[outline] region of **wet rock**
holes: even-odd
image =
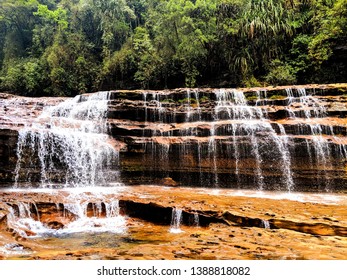
[[[279,229],[280,228],[293,230],[314,235],[327,236],[342,236],[346,237],[347,235],[347,227],[336,226],[327,224],[319,223],[312,224],[300,222],[295,222],[288,220],[277,220],[273,219],[275,220],[271,220],[271,225],[275,228]]]
[[[7,226],[7,213],[4,211],[0,211],[0,229],[5,229]]]
[[[60,229],[64,228],[64,224],[60,223],[62,222],[54,221],[50,221],[52,222],[49,222],[45,225],[49,228],[57,230]]]
[[[179,184],[170,177],[168,177],[164,178],[163,180],[161,180],[160,184],[167,186],[170,186],[175,187]]]
[[[120,169],[123,182],[132,184],[157,182],[163,178],[170,178],[161,182],[169,186],[186,185],[213,186],[213,182],[218,178],[218,187],[247,186],[253,185],[256,176],[254,169],[257,165],[255,158],[247,152],[252,150],[253,144],[248,129],[238,129],[242,124],[238,118],[232,118],[221,109],[221,115],[216,119],[216,102],[215,89],[190,89],[190,106],[187,97],[188,89],[176,89],[168,91],[143,91],[139,90],[115,91],[110,92],[108,116],[110,132],[114,139],[114,144],[120,151]],[[322,180],[326,181],[332,189],[341,189],[347,183],[347,176],[338,154],[341,146],[340,136],[347,135],[346,111],[346,99],[343,95],[347,84],[335,84],[333,85],[314,85],[253,88],[242,89],[246,97],[256,97],[257,92],[267,92],[267,98],[262,99],[261,103],[249,100],[250,110],[259,108],[268,113],[266,117],[273,130],[280,136],[283,132],[280,128],[284,129],[289,141],[295,148],[289,150],[296,190],[321,190],[325,184]],[[7,111],[0,110],[0,182],[13,182],[13,173],[16,163],[16,147],[18,131],[25,123],[29,123],[42,112],[43,108],[63,101],[63,98],[29,98],[3,94],[0,98],[0,102]],[[283,172],[280,158],[284,156],[278,151],[274,153],[275,144],[268,143],[269,135],[266,130],[256,132],[258,145],[269,148],[259,150],[265,187],[269,190],[283,188]],[[326,116],[314,119],[314,126],[320,125],[322,137],[328,143],[331,156],[332,169],[313,161],[310,166],[301,159],[316,149],[312,136],[312,123],[306,118],[293,117],[289,114],[290,110],[298,116],[304,116],[307,112],[313,117],[322,108],[326,109]],[[31,161],[29,156],[23,163],[23,170],[19,177],[25,182],[25,175],[30,177],[31,182],[40,181],[39,161]],[[294,102],[290,104],[286,91],[290,88],[294,93],[297,88],[306,90],[308,95],[312,95],[315,99],[309,98],[305,104]],[[53,173],[51,180],[57,182],[62,181],[64,177],[64,170]],[[214,150],[212,155],[210,150],[212,131],[214,131]],[[193,93],[198,90],[201,101],[199,107]],[[82,102],[90,95],[86,94],[80,97]]]

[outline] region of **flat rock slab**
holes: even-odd
[[[128,187],[114,187],[97,189],[49,190],[4,190],[0,191],[1,203],[2,226],[0,226],[0,258],[7,259],[176,259],[347,259],[347,198],[346,194],[289,193],[238,191],[218,189],[186,188],[141,185]],[[44,217],[54,223],[57,213],[52,212],[52,205],[73,202],[73,198],[83,194],[84,199],[92,203],[97,201],[115,199],[119,200],[122,215],[126,216],[127,230],[122,234],[106,233],[97,234],[81,233],[61,238],[52,237],[46,238],[21,238],[5,225],[6,207],[21,202],[36,203],[38,210],[45,213]],[[184,217],[179,233],[173,233],[170,229],[172,209],[181,209]],[[189,215],[199,215],[201,225],[188,224]],[[9,248],[9,243],[15,249],[15,254],[1,248]],[[22,254],[18,253],[18,248],[22,248]]]

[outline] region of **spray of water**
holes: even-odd
[[[182,209],[177,208],[173,208],[172,211],[172,216],[170,230],[171,233],[181,233],[182,231],[180,227],[182,220]]]
[[[15,187],[19,186],[19,181],[31,182],[31,169],[39,167],[40,171],[38,175],[40,180],[40,186],[44,188],[49,187],[58,182],[62,183],[67,187],[75,187],[94,186],[98,184],[104,185],[109,181],[117,181],[118,172],[112,172],[110,168],[118,163],[118,151],[112,143],[106,133],[107,129],[106,115],[109,96],[109,92],[101,92],[87,96],[77,96],[73,99],[69,99],[56,106],[47,108],[34,122],[25,126],[19,133],[17,152],[18,159],[15,171]]]

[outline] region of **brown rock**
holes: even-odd
[[[177,182],[172,179],[171,177],[167,177],[163,179],[162,179],[161,183],[162,185],[175,187],[178,186]]]

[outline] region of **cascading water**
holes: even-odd
[[[118,200],[109,201],[97,190],[96,186],[120,185],[117,172],[118,156],[117,142],[107,135],[108,129],[106,120],[108,107],[109,92],[101,92],[93,94],[78,96],[67,100],[55,106],[45,108],[41,115],[19,131],[17,149],[17,164],[15,170],[15,181],[14,188],[23,187],[22,181],[26,182],[23,186],[34,187],[37,180],[41,189],[48,189],[52,191],[57,187],[70,188],[70,194],[66,202],[62,202],[64,211],[75,218],[58,229],[53,228],[41,221],[37,210],[36,215],[32,215],[29,205],[21,203],[17,205],[18,210],[9,209],[8,222],[9,227],[15,230],[20,236],[25,237],[57,236],[79,232],[107,232],[122,233],[125,229],[125,218],[119,214]],[[95,209],[91,216],[87,214],[87,208],[91,203]],[[81,191],[74,193],[71,188],[88,190],[89,196]],[[59,203],[56,210],[59,212]]]
[[[174,208],[172,210],[172,218],[171,222],[170,231],[172,233],[181,233],[182,231],[180,227],[182,220],[182,209]]]
[[[291,172],[291,162],[287,138],[283,129],[281,131],[281,135],[277,134],[270,121],[265,117],[261,108],[257,106],[264,103],[259,101],[260,97],[259,91],[255,107],[250,106],[247,101],[243,92],[236,90],[226,90],[222,89],[215,92],[216,97],[215,120],[224,119],[229,119],[231,123],[234,152],[233,158],[235,159],[235,173],[239,186],[239,165],[240,153],[238,147],[239,138],[249,138],[251,143],[251,155],[255,159],[254,176],[259,190],[263,190],[265,186],[262,164],[264,160],[261,153],[264,146],[271,149],[274,154],[279,154],[279,159],[282,163],[281,168],[284,183],[289,191],[293,190],[294,183]]]
[[[107,136],[106,114],[109,103],[122,109],[114,100],[108,101],[109,93],[101,93],[77,97],[46,109],[42,115],[19,132],[18,159],[16,170],[16,187],[21,186],[20,181],[35,182],[39,179],[42,188],[61,183],[66,187],[105,185],[108,181],[117,182],[117,166],[118,151],[114,147],[117,139],[130,146],[134,143],[138,143],[133,152],[142,151],[152,179],[170,177],[193,185],[238,188],[256,188],[260,190],[272,189],[292,191],[297,183],[308,174],[317,175],[324,178],[320,183],[328,191],[336,161],[335,154],[342,159],[346,158],[346,145],[338,130],[326,121],[327,112],[323,101],[308,93],[302,88],[287,89],[281,92],[283,99],[264,90],[248,92],[232,89],[222,89],[205,91],[197,89],[183,89],[172,92],[145,91],[137,93],[142,99],[139,103],[134,95],[128,103],[138,111],[130,118],[135,121],[140,133],[135,132],[130,141],[123,137],[118,137],[112,133],[113,138]],[[299,159],[306,157],[311,169],[304,169]],[[128,116],[124,114],[123,124],[133,130],[134,124],[126,121]],[[113,92],[112,98],[118,94]],[[282,111],[281,115],[273,115]]]
[[[199,227],[200,224],[199,219],[199,215],[196,213],[194,213],[194,225],[195,227]]]
[[[314,96],[307,94],[305,88],[296,88],[295,90],[291,89],[286,89],[286,93],[288,98],[288,104],[286,108],[290,117],[299,123],[300,134],[308,135],[308,139],[306,139],[307,149],[307,153],[312,170],[316,165],[321,166],[320,177],[326,178],[319,183],[324,185],[326,191],[329,191],[330,187],[330,180],[328,171],[333,169],[333,165],[331,161],[332,157],[332,149],[330,144],[331,140],[327,135],[332,136],[333,139],[338,141],[334,134],[331,124],[322,126],[321,121],[326,115],[326,110]],[[345,145],[339,145],[339,149],[344,150]],[[340,153],[340,157],[345,158],[344,152]],[[294,110],[293,107],[299,107],[299,110]]]
[[[288,88],[285,90],[288,97],[288,104],[287,109],[290,113],[289,114],[293,117],[301,117],[309,119],[313,117],[318,118],[324,117],[326,113],[325,108],[321,106],[317,99],[313,96],[311,95],[307,95],[306,90],[305,88],[296,88],[294,92],[292,88]],[[290,106],[296,103],[297,103],[299,107],[303,110],[299,110],[296,115],[291,109]]]
[[[197,89],[181,89],[176,91],[150,92],[143,94],[144,108],[138,107],[138,116],[145,115],[145,123],[142,136],[131,137],[143,145],[145,154],[145,162],[153,162],[149,167],[151,178],[172,176],[175,180],[182,181],[188,185],[194,185],[233,188],[255,188],[259,190],[279,190],[294,191],[297,185],[301,187],[314,182],[314,190],[329,190],[331,183],[336,184],[333,173],[337,165],[341,173],[346,155],[346,142],[343,127],[341,132],[330,123],[327,111],[326,101],[301,88],[281,88],[272,93],[265,90],[244,91],[233,89],[201,90]]]
[[[48,223],[42,222],[39,215],[39,211],[37,208],[33,213],[32,208],[36,204],[30,203],[19,203],[15,206],[9,208],[9,214],[7,217],[7,222],[8,226],[22,237],[27,238],[36,238],[52,236],[58,237],[63,235],[84,232],[101,232],[124,233],[126,230],[126,221],[124,217],[119,214],[119,205],[118,200],[106,201],[96,203],[83,199],[79,196],[67,203],[63,203],[62,210],[61,219],[67,221],[65,225],[61,224],[56,228]],[[94,208],[93,213],[89,214],[87,209],[91,204]],[[58,204],[55,209],[58,214],[60,209],[61,210]]]
[[[164,248],[170,248],[188,239],[192,246],[181,246],[182,250],[163,253],[163,257],[213,257],[206,248],[212,248],[218,242],[227,248],[224,258],[232,252],[241,252],[225,236],[240,238],[244,225],[255,227],[259,237],[269,228],[273,237],[280,236],[280,228],[308,235],[343,234],[343,207],[346,203],[345,193],[347,148],[346,98],[338,92],[325,93],[299,88],[269,87],[268,91],[256,89],[243,90],[223,89],[178,89],[170,91],[116,91],[79,96],[73,99],[26,98],[22,104],[26,117],[22,119],[12,109],[11,97],[4,103],[6,108],[0,107],[0,121],[5,120],[0,136],[0,159],[7,160],[10,171],[15,170],[15,189],[3,189],[0,202],[0,258],[78,258],[85,259],[108,258],[153,258],[161,256],[157,244],[165,243]],[[227,226],[218,224],[227,221],[241,228],[233,235]],[[4,164],[0,161],[0,180],[4,179]],[[19,148],[15,154],[17,135]],[[279,257],[277,249],[272,257]],[[15,120],[16,125],[10,124],[10,120]],[[120,186],[120,179],[127,185]],[[287,209],[281,204],[284,199]],[[216,213],[224,213],[220,218]]]
[[[270,226],[270,222],[266,220],[262,220],[261,223],[261,227],[266,229],[270,229],[271,227]]]
[[[218,252],[224,258],[233,256],[235,251],[249,258],[254,252],[244,253],[244,249],[235,249],[235,243],[224,237],[230,236],[243,239],[243,226],[256,227],[251,231],[260,236],[268,229],[273,237],[282,238],[279,230],[296,231],[293,236],[300,234],[319,236],[327,234],[344,236],[343,207],[346,203],[345,187],[347,180],[346,170],[347,148],[346,97],[338,91],[326,92],[300,88],[270,87],[266,90],[248,89],[243,91],[231,89],[180,89],[160,91],[116,91],[79,96],[73,99],[37,98],[26,98],[17,103],[10,96],[6,102],[0,101],[0,142],[0,181],[8,185],[5,168],[16,173],[15,189],[1,189],[0,212],[0,258],[79,258],[83,259],[110,258],[186,258],[213,257],[216,241],[227,248]],[[183,242],[182,249],[159,252],[162,242],[166,249]],[[225,222],[240,226],[240,230],[232,234]],[[20,110],[11,109],[19,104],[26,118],[20,118]],[[276,244],[272,257],[279,258],[278,252]],[[328,239],[321,246],[329,249]],[[298,249],[297,256],[304,256]],[[254,236],[248,241],[254,243]],[[15,148],[18,139],[17,155]]]
[[[50,186],[54,183],[61,182],[67,187],[77,187],[94,186],[98,184],[104,185],[109,181],[117,181],[117,171],[111,171],[110,167],[117,165],[118,153],[107,134],[106,114],[109,96],[109,92],[100,92],[86,96],[77,96],[73,99],[69,99],[56,106],[46,108],[42,114],[31,124],[27,125],[19,131],[17,150],[17,165],[15,171],[15,187],[19,187],[19,182],[23,180],[30,183],[32,175],[31,169],[38,166],[41,170],[37,175],[43,188]]]

